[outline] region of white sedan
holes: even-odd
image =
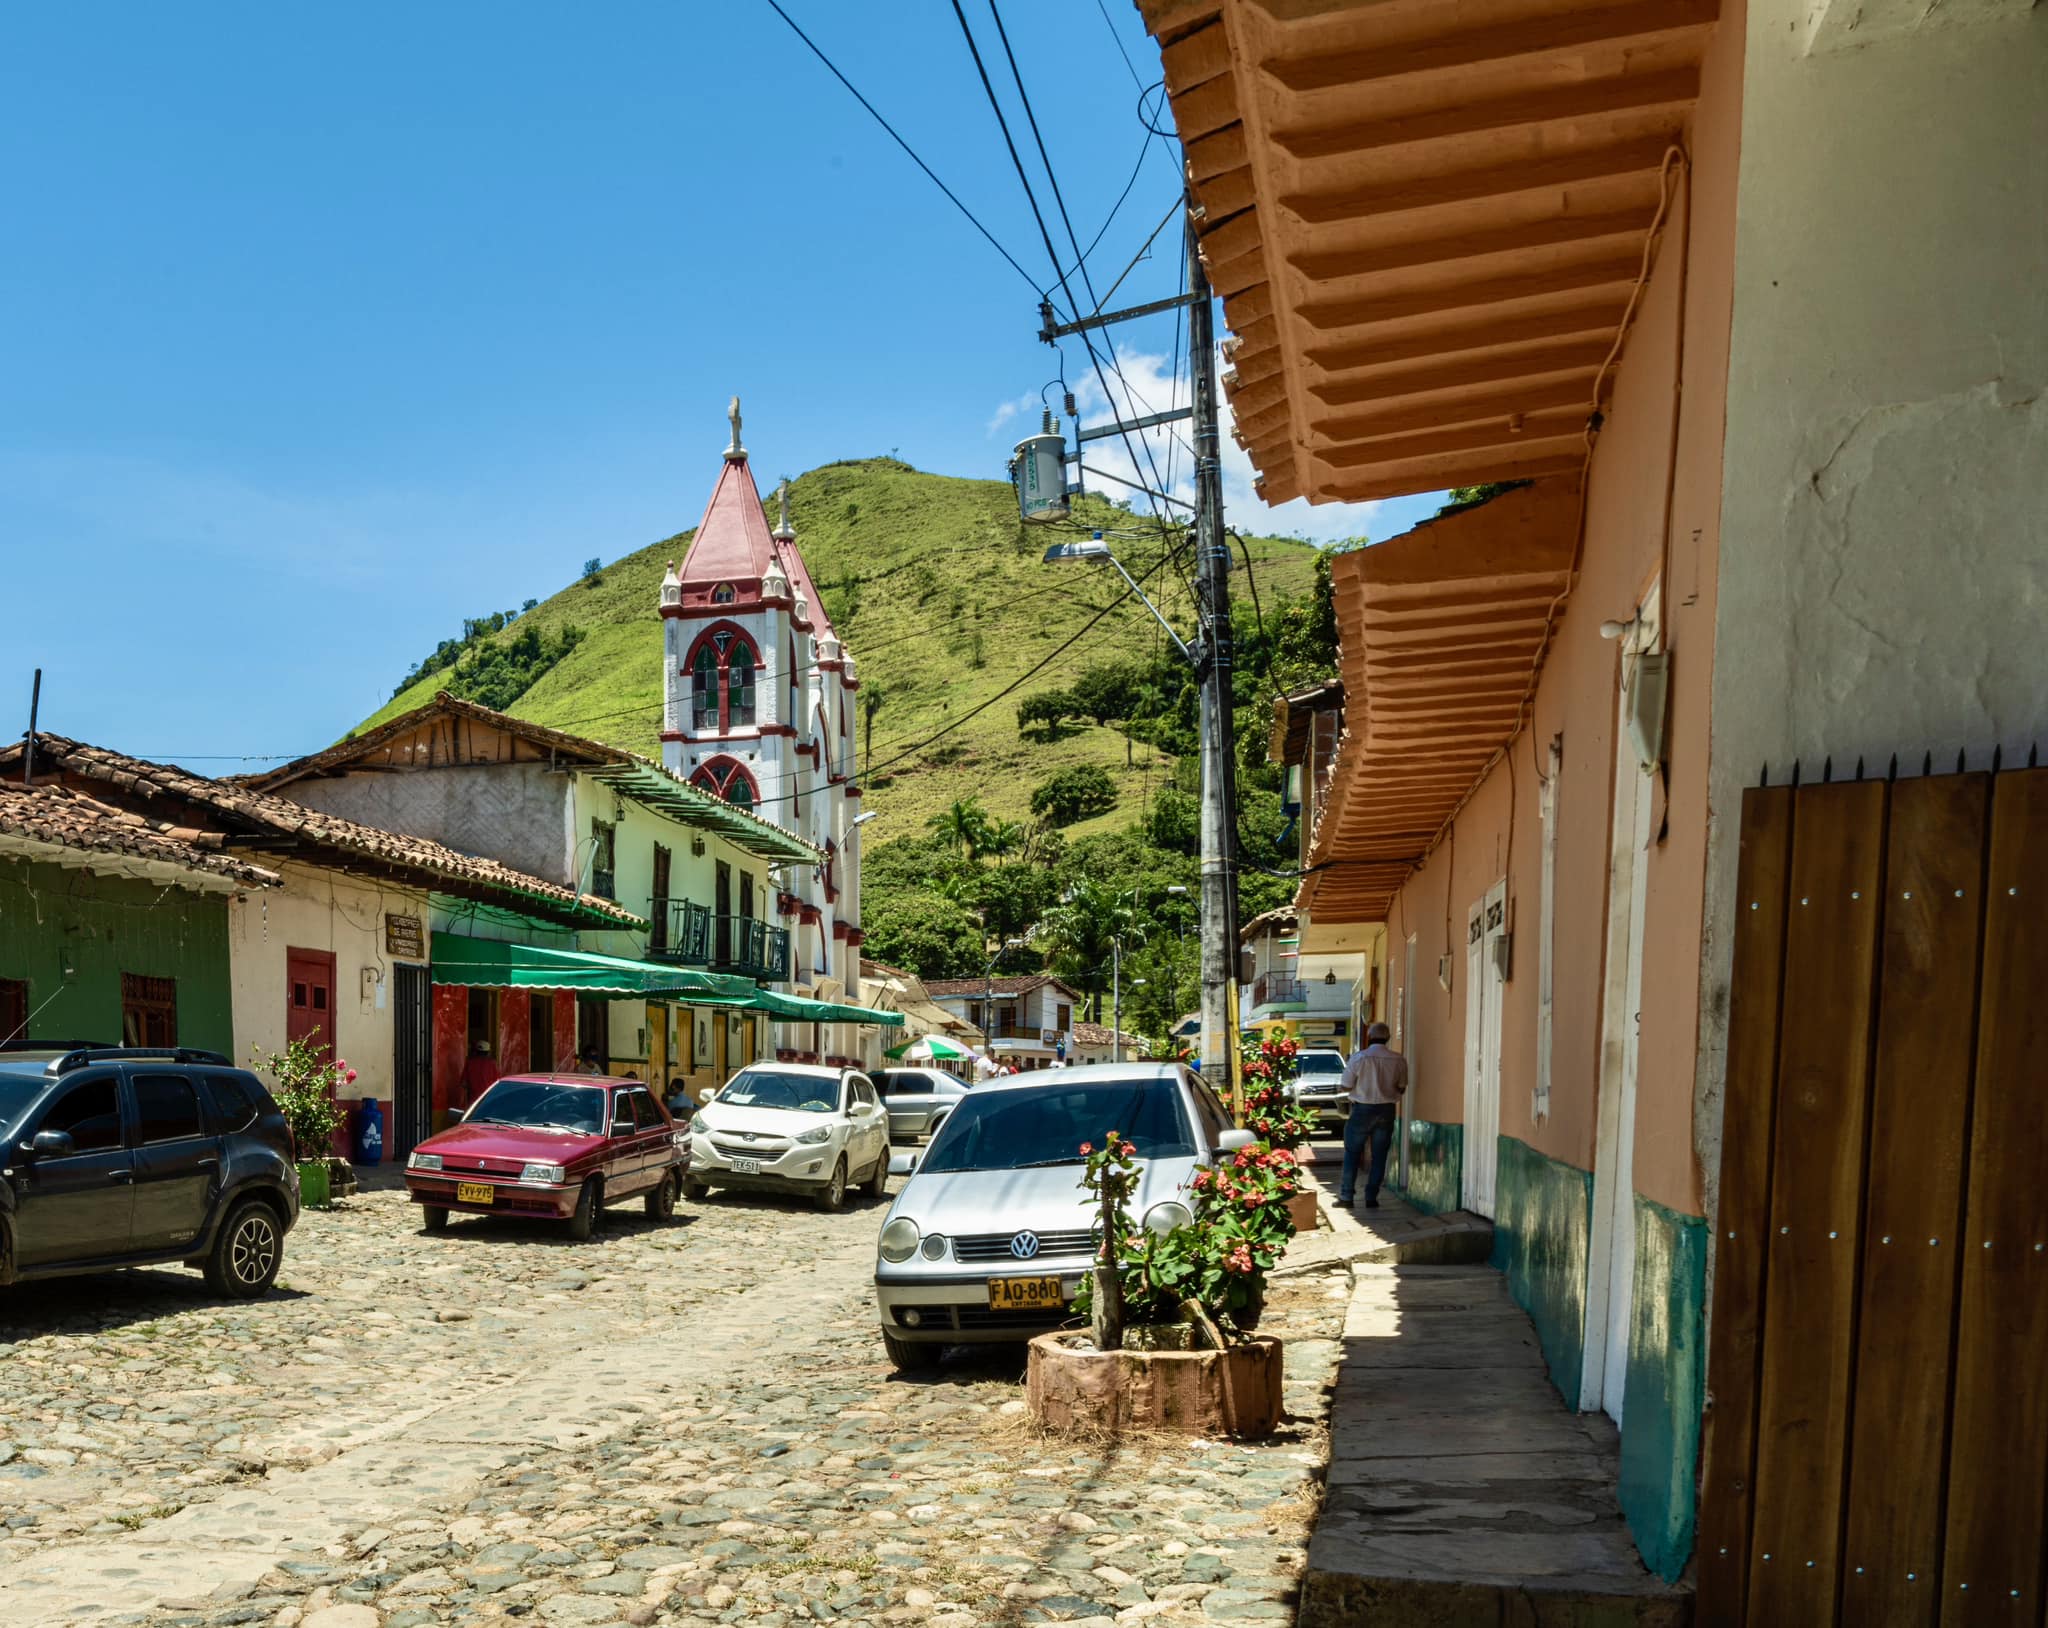
[[[764,1062],[743,1067],[694,1117],[690,1168],[683,1185],[685,1197],[700,1201],[712,1187],[790,1192],[811,1196],[827,1210],[842,1209],[849,1185],[861,1185],[873,1199],[883,1196],[890,1158],[887,1115],[870,1080],[856,1069]]]

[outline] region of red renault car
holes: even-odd
[[[405,1177],[411,1200],[421,1206],[424,1230],[445,1228],[451,1211],[566,1220],[571,1237],[588,1239],[603,1206],[640,1196],[651,1219],[671,1217],[683,1176],[690,1166],[691,1135],[639,1081],[599,1076],[544,1074],[509,1076],[493,1083],[460,1123],[423,1141],[408,1158]]]

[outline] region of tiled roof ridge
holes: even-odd
[[[305,807],[269,793],[201,776],[172,765],[157,764],[41,731],[36,738],[38,759],[147,798],[159,795],[184,798],[232,818],[382,862],[608,918],[622,926],[642,925],[641,919],[615,903],[516,870],[493,859],[463,854],[429,839],[392,832]]]
[[[120,854],[229,878],[253,886],[274,886],[281,880],[275,871],[228,855],[218,834],[158,822],[59,785],[22,786],[0,782],[0,832],[85,852]]]

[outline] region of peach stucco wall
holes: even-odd
[[[1692,1130],[1707,802],[1708,743],[1740,113],[1742,7],[1729,7],[1707,54],[1691,135],[1691,206],[1681,189],[1616,375],[1611,405],[1591,466],[1581,575],[1564,613],[1536,693],[1532,719],[1507,760],[1496,765],[1389,912],[1391,975],[1400,981],[1405,938],[1417,933],[1415,989],[1406,1015],[1417,1063],[1413,1113],[1423,1119],[1462,1121],[1467,912],[1505,875],[1515,952],[1504,1008],[1500,1131],[1585,1170],[1594,1160],[1620,646],[1598,636],[1602,620],[1626,620],[1661,573],[1665,646],[1673,657],[1667,744],[1668,790],[1655,793],[1647,882],[1634,1174],[1639,1193],[1682,1212],[1701,1213],[1704,1201]],[[1559,734],[1563,753],[1558,793],[1552,1087],[1549,1116],[1534,1121],[1541,860],[1538,769]],[[1438,955],[1453,956],[1450,995],[1437,982]],[[1670,491],[1669,561],[1663,561],[1667,483]],[[1683,392],[1676,392],[1683,297]],[[1673,459],[1673,408],[1682,403]]]

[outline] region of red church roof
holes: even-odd
[[[763,506],[746,458],[744,454],[726,457],[703,519],[691,543],[679,573],[686,587],[710,588],[722,583],[757,585],[773,558],[774,546]]]

